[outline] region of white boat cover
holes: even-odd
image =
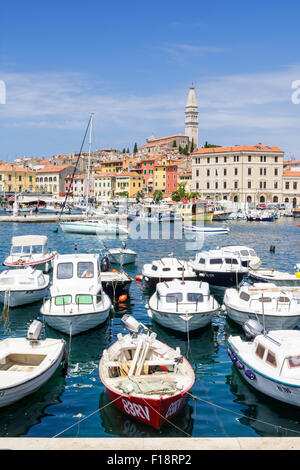
[[[12,245],[15,246],[23,246],[42,245],[46,245],[48,240],[47,236],[39,235],[26,235],[24,236],[16,236],[12,238]]]

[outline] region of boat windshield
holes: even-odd
[[[182,293],[173,293],[171,294],[167,294],[166,297],[166,302],[169,303],[181,302],[183,298]]]
[[[201,293],[188,293],[187,296],[187,300],[190,302],[203,302],[203,294]]]
[[[31,252],[34,254],[43,254],[44,250],[44,246],[42,245],[33,245],[32,248]]]
[[[90,278],[94,277],[94,266],[92,262],[78,262],[77,267],[77,276],[80,278]]]
[[[291,356],[287,357],[288,365],[289,368],[293,368],[300,367],[300,355],[296,355],[298,356]]]
[[[71,303],[71,295],[66,295],[62,296],[59,296],[55,297],[55,304],[56,306],[67,305]]]
[[[73,276],[73,263],[69,262],[65,263],[59,263],[57,266],[57,279],[71,279]]]
[[[81,294],[77,294],[75,300],[76,304],[92,304],[93,302],[92,296],[91,295]]]

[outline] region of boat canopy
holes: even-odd
[[[183,281],[178,279],[174,279],[174,280],[166,282],[161,282],[157,284],[157,293],[159,297],[163,297],[169,295],[169,294],[173,296],[177,293],[186,293],[201,294],[209,297],[210,293],[209,284],[205,282],[199,281]]]
[[[46,245],[48,240],[47,236],[33,235],[26,235],[24,236],[16,236],[12,238],[12,246],[21,246]]]

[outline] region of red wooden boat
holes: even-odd
[[[131,333],[126,335],[119,334],[118,339],[108,350],[104,350],[99,366],[99,374],[110,400],[122,411],[128,415],[146,424],[158,429],[179,412],[185,403],[187,393],[193,385],[195,380],[194,372],[190,364],[180,353],[180,348],[174,349],[156,339],[156,334],[150,332],[147,328],[132,317],[125,315],[122,319],[123,324]]]

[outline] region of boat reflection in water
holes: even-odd
[[[0,410],[0,437],[23,437],[27,435],[31,429],[33,430],[35,425],[39,425],[45,416],[46,418],[51,413],[49,408],[50,406],[62,403],[60,397],[64,392],[66,381],[61,369],[58,369],[48,382],[36,392],[11,405]],[[40,433],[39,437],[43,437]],[[45,431],[45,436],[47,435]]]
[[[106,434],[123,437],[162,437],[187,437],[192,435],[193,427],[193,416],[194,409],[192,405],[191,406],[192,401],[188,399],[180,412],[169,422],[165,423],[162,430],[155,429],[129,416],[122,412],[113,404],[109,405],[110,401],[106,392],[105,391],[100,394],[99,404],[101,424]]]
[[[240,411],[241,417],[236,419],[242,424],[253,429],[258,436],[265,437],[297,437],[300,433],[300,411],[292,407],[272,400],[258,391],[250,387],[240,375],[233,365],[231,375],[226,378],[230,386],[230,390],[236,397],[235,404],[240,405]],[[245,435],[249,435],[248,431]]]

